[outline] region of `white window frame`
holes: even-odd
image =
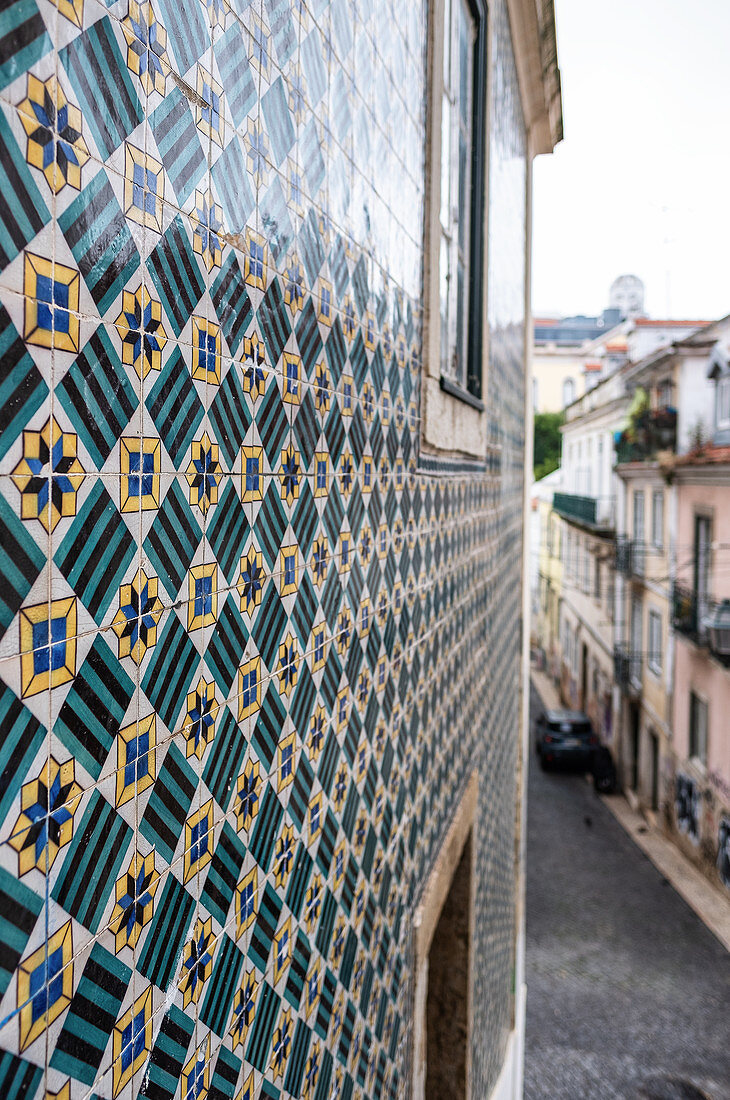
[[[718,429],[723,429],[730,428],[730,374],[725,374],[718,379],[716,393],[716,425]]]
[[[643,574],[646,544],[645,520],[646,504],[644,490],[635,489],[633,494],[632,511],[632,528],[634,573]]]
[[[648,648],[647,665],[650,671],[657,677],[661,676],[663,655],[662,650],[662,618],[660,612],[654,609],[649,609],[648,618]]]
[[[562,396],[563,408],[565,408],[575,400],[575,380],[571,377],[567,377],[563,380],[562,389]]]
[[[651,534],[652,546],[656,549],[661,550],[664,546],[664,491],[661,489],[656,489],[652,491],[651,514]]]
[[[633,683],[637,685],[641,685],[642,673],[643,613],[642,602],[634,597],[631,602],[630,635],[630,676]]]

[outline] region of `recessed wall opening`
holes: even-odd
[[[425,1100],[466,1100],[467,1088],[468,1009],[470,957],[470,924],[472,877],[472,834],[470,830],[438,919],[428,955],[428,965],[426,1017],[426,1063]]]
[[[472,1095],[471,1036],[472,1018],[471,942],[473,935],[473,866],[476,811],[478,800],[478,772],[474,771],[469,778],[426,882],[414,916],[414,1034],[412,1068],[412,1100],[468,1100]]]

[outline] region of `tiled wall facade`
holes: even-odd
[[[497,1074],[511,1010],[514,797],[520,612],[525,200],[524,134],[504,3],[492,4],[494,113],[490,159],[490,444],[484,462],[446,471],[419,454],[420,297],[423,217],[425,11],[418,3],[304,0],[8,0],[0,17],[0,1012],[0,1094],[9,1100],[107,1098],[396,1097],[408,1092],[411,1035],[410,918],[466,776],[480,768],[473,1095],[485,1096]]]

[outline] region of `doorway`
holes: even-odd
[[[470,961],[469,942],[469,922],[471,891],[472,836],[470,832],[442,908],[428,955],[428,987],[426,1021],[427,1036],[425,1100],[463,1100],[466,1096],[468,1022],[468,981]]]
[[[582,643],[581,652],[581,709],[586,712],[587,702],[588,678],[588,652],[586,643]]]
[[[630,788],[634,791],[638,789],[639,766],[640,734],[640,718],[638,704],[632,703],[629,707],[630,760],[630,773],[629,780]]]
[[[655,732],[651,731],[650,737],[651,747],[651,807],[654,812],[657,812],[659,808],[659,738]]]
[[[470,1088],[472,1035],[471,983],[474,888],[475,823],[478,800],[478,774],[475,770],[471,775],[425,885],[414,918],[414,1023],[411,1096],[416,1100],[466,1100]]]

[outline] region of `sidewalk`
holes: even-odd
[[[604,803],[629,836],[730,953],[730,902],[719,890],[715,888],[673,842],[658,829],[649,825],[643,815],[631,808],[627,800],[621,795],[602,796]],[[562,707],[557,690],[548,676],[542,671],[530,669],[531,679],[546,708]]]
[[[532,668],[530,670],[530,676],[535,687],[546,709],[555,709],[563,707],[558,691],[550,677],[543,671]]]

